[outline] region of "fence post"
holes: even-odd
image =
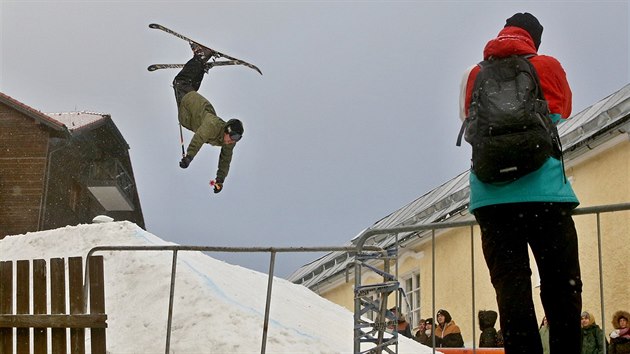
[[[174,300],[175,282],[176,278],[178,250],[173,250],[172,264],[169,297],[169,304],[167,318],[166,340],[165,349],[165,354],[169,354],[170,350],[170,344],[172,323]]]
[[[598,261],[599,287],[600,293],[601,315],[602,319],[602,338],[600,338],[604,346],[603,354],[607,354],[608,350],[606,329],[605,316],[604,287],[603,263],[602,248],[601,223],[600,213],[597,213],[596,216],[597,229]]]
[[[0,264],[0,314],[12,314],[13,292],[13,286],[12,275],[13,271],[12,262],[8,261],[2,261]],[[0,328],[0,352],[5,353],[13,353],[13,328]]]
[[[275,262],[276,251],[271,251],[269,271],[268,278],[267,292],[265,310],[263,326],[262,342],[261,347],[261,354],[265,354],[266,350],[267,336],[268,332],[269,316],[270,309],[272,288],[273,282]]]
[[[50,295],[51,309],[51,314],[63,314],[66,312],[65,299],[66,295],[65,288],[65,263],[63,258],[54,258],[50,260],[50,287],[51,291]],[[52,328],[52,353],[64,353],[67,351],[66,338],[66,330],[63,328]]]
[[[90,314],[105,314],[104,280],[103,256],[92,256],[88,258],[89,266],[89,282]],[[105,328],[91,328],[91,350],[92,354],[106,354],[106,332]]]
[[[17,279],[16,286],[16,314],[30,314],[30,282],[29,275],[30,269],[30,262],[27,260],[20,260],[16,262],[16,275]],[[29,353],[30,348],[30,332],[29,328],[16,328],[16,349],[17,353]]]
[[[33,260],[33,312],[35,315],[40,314],[47,314],[47,272],[46,261],[42,259]],[[47,354],[48,339],[48,333],[46,328],[34,328],[33,342],[34,344],[33,348],[35,354]]]
[[[81,257],[71,257],[68,259],[69,273],[69,286],[70,314],[82,314],[84,306],[83,283],[83,266]],[[85,328],[70,328],[70,339],[71,353],[76,354],[85,354]]]

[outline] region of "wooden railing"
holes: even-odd
[[[89,258],[89,313],[87,313],[86,298],[83,281],[83,261],[81,257],[68,257],[68,281],[66,286],[65,260],[61,258],[50,259],[49,283],[46,261],[41,259],[34,260],[0,261],[0,354],[23,353],[51,353],[85,353],[85,329],[90,328],[90,336],[91,354],[106,354],[106,339],[105,330],[107,326],[105,314],[103,256]],[[48,295],[47,284],[49,284],[50,294]],[[51,346],[49,351],[48,345],[50,341]],[[68,333],[70,346],[68,348]]]

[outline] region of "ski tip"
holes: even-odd
[[[155,65],[151,65],[146,69],[151,72],[157,70],[157,67]]]
[[[256,66],[252,64],[246,63],[241,62],[241,64],[242,64],[254,70],[260,74],[261,75],[263,75],[262,71]]]
[[[149,23],[149,28],[155,29],[160,27],[161,26],[155,23],[151,23],[150,25]]]

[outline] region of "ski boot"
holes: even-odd
[[[199,59],[203,62],[207,62],[213,57],[216,55],[216,52],[211,49],[198,45],[194,43],[191,43],[190,45],[195,57]]]
[[[206,74],[209,73],[209,70],[216,65],[217,62],[213,60],[214,61],[209,61],[204,64],[204,71]]]

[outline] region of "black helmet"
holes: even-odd
[[[230,136],[232,140],[236,142],[240,140],[241,139],[244,132],[244,130],[243,125],[241,121],[237,119],[231,119],[226,122],[225,128],[225,132]]]

